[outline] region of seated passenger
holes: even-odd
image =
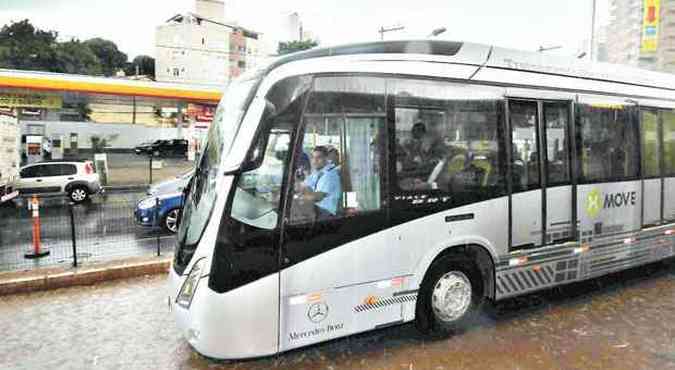
[[[407,157],[408,153],[399,145],[396,152],[396,168],[399,188],[406,191],[419,190],[429,190],[431,187],[426,183],[422,179],[417,171],[406,170],[404,163],[408,161]]]
[[[413,125],[411,132],[411,138],[405,142],[401,147],[405,153],[405,161],[402,162],[403,170],[409,173],[414,173],[421,178],[425,178],[429,176],[439,161],[446,157],[447,153],[442,142],[439,138],[435,137],[427,132],[426,126],[423,122],[419,121]]]
[[[318,146],[314,148],[311,157],[311,163],[313,171],[300,186],[299,192],[302,199],[313,203],[318,214],[317,219],[319,220],[334,217],[337,215],[341,194],[342,192],[340,175],[334,164],[328,162],[328,150],[322,146]]]

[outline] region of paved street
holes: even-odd
[[[432,340],[421,338],[410,324],[337,340],[265,359],[240,362],[213,361],[197,355],[179,335],[166,306],[166,277],[158,276],[104,283],[97,286],[68,288],[52,291],[3,297],[0,306],[0,332],[4,333],[0,346],[0,369],[370,369],[675,369],[675,261],[654,265],[591,281],[504,302],[492,307],[480,326],[449,339]]]
[[[92,201],[75,206],[74,212],[79,262],[85,263],[89,260],[99,260],[113,257],[134,256],[156,253],[157,243],[157,231],[136,225],[133,219],[133,211],[137,201],[146,195],[141,192],[130,192],[94,196]],[[0,271],[11,270],[72,263],[72,247],[69,211],[63,197],[42,198],[40,213],[42,244],[50,249],[50,256],[37,260],[27,260],[23,256],[32,243],[31,233],[32,221],[30,214],[25,207],[0,207]],[[174,236],[160,230],[160,247],[167,252],[173,249]]]

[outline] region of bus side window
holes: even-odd
[[[384,109],[384,80],[370,77],[323,77],[316,79],[303,119],[302,145],[296,156],[296,168],[300,161],[311,164],[300,170],[296,169],[293,188],[294,192],[290,218],[292,223],[303,223],[348,217],[380,210],[382,206],[382,159],[383,151],[378,149],[383,141],[385,116]]]
[[[409,195],[420,195],[425,199],[451,199],[453,206],[489,199],[505,194],[505,161],[501,107],[503,103],[500,92],[496,89],[432,81],[402,80],[392,80],[390,96],[394,95],[395,131],[395,160],[396,180],[393,185],[393,192],[406,194],[398,199],[409,199]]]
[[[580,166],[581,181],[587,183],[598,182],[635,180],[639,177],[639,137],[637,126],[632,124],[630,107],[617,105],[611,107],[580,104],[578,106],[580,119],[578,123],[577,135],[579,136],[578,147]]]

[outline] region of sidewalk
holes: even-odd
[[[0,296],[10,294],[30,292],[73,286],[89,285],[104,281],[154,274],[163,274],[167,272],[172,260],[172,254],[159,257],[136,257],[102,263],[91,264],[75,268],[71,267],[47,268],[25,271],[6,272],[0,273]]]

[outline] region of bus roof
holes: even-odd
[[[318,48],[291,54],[279,58],[268,66],[267,72],[282,65],[296,61],[325,57],[354,55],[356,60],[359,55],[379,55],[386,61],[405,60],[427,61],[455,64],[466,64],[499,69],[524,71],[543,74],[587,79],[666,89],[675,91],[675,78],[672,74],[656,72],[608,63],[592,62],[576,58],[555,56],[538,52],[522,51],[480,44],[438,40],[398,40],[348,44],[338,46]]]
[[[155,82],[140,81],[92,76],[33,71],[27,71],[0,69],[0,87],[36,90],[45,90],[131,96],[136,96],[217,103],[223,93],[217,89],[201,86]]]

